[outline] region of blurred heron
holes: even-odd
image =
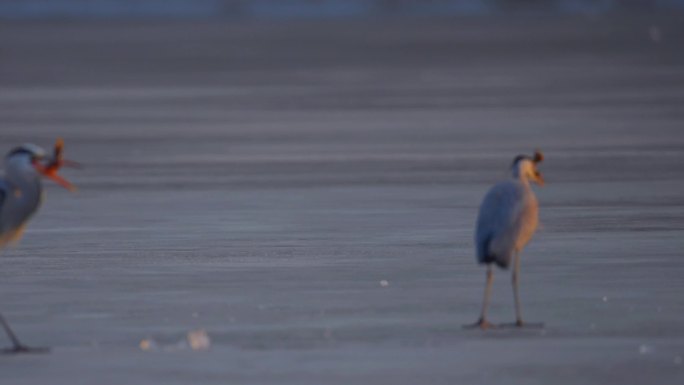
[[[43,194],[41,181],[41,177],[48,177],[69,190],[74,190],[74,186],[57,174],[57,170],[64,165],[75,165],[61,158],[63,142],[58,140],[53,158],[46,160],[46,153],[41,147],[31,144],[25,144],[15,148],[9,152],[5,159],[5,172],[4,177],[0,177],[0,248],[18,242],[28,221],[40,206]],[[0,323],[14,346],[7,352],[28,352],[42,349],[31,349],[21,343],[3,316],[0,313]]]
[[[486,316],[493,278],[492,263],[505,270],[513,263],[512,282],[515,303],[516,321],[515,326],[523,326],[518,290],[518,279],[520,264],[520,253],[531,238],[536,230],[538,223],[538,203],[535,195],[530,186],[530,181],[541,186],[545,183],[542,176],[536,167],[543,159],[543,154],[538,150],[533,156],[519,155],[514,159],[511,169],[512,178],[494,185],[487,193],[480,207],[475,236],[477,260],[481,264],[487,264],[485,291],[481,314],[479,320],[471,326],[486,329],[493,326],[488,320]]]

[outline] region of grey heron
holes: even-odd
[[[28,221],[40,206],[43,196],[41,177],[46,177],[52,179],[60,185],[70,190],[76,189],[73,185],[56,173],[58,169],[65,165],[75,166],[75,163],[62,159],[63,142],[59,139],[56,144],[54,154],[51,159],[46,157],[46,152],[40,147],[33,144],[25,144],[15,148],[9,152],[5,159],[5,172],[4,177],[0,177],[0,248],[18,242]],[[31,349],[21,343],[3,316],[0,313],[0,323],[14,346],[6,351],[15,353],[32,351],[45,349]]]
[[[512,262],[512,282],[514,297],[516,317],[515,326],[523,326],[518,290],[518,278],[520,266],[520,253],[536,231],[538,223],[538,201],[530,186],[531,182],[543,186],[544,182],[543,178],[537,167],[543,159],[543,155],[540,151],[536,151],[534,156],[520,155],[515,158],[511,167],[511,179],[500,182],[494,185],[485,196],[479,210],[475,235],[477,261],[481,264],[486,264],[486,280],[484,296],[480,317],[477,322],[468,326],[486,329],[494,326],[487,319],[487,311],[493,278],[492,263],[502,268],[507,269]]]

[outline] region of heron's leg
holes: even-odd
[[[486,317],[493,280],[493,273],[491,265],[487,265],[486,280],[485,290],[482,308],[481,312],[480,317],[476,323],[469,325],[465,327],[472,328],[478,327],[482,329],[487,329],[495,326],[488,322]]]
[[[29,349],[21,343],[16,335],[12,330],[8,323],[2,314],[0,314],[0,322],[13,345],[13,351],[19,352],[24,351],[28,351]]]
[[[520,257],[519,252],[516,252],[514,256],[515,260],[514,261],[514,265],[512,275],[512,284],[513,288],[515,305],[516,319],[516,326],[522,326],[523,324],[520,308],[519,292],[518,287],[519,285],[518,280],[520,265]]]
[[[486,314],[488,309],[489,301],[493,280],[493,272],[490,264],[487,266],[486,281],[485,290],[482,309],[480,318],[480,322],[486,322]]]

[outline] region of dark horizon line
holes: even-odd
[[[0,0],[0,20],[63,19],[207,19],[233,20],[286,19],[337,19],[367,17],[412,17],[459,16],[463,17],[525,15],[541,16],[564,15],[593,16],[616,14],[651,14],[664,12],[679,14],[684,13],[684,0],[660,0],[650,1],[642,0],[620,1],[574,0],[532,0],[524,2],[507,0],[438,0],[428,1],[406,0],[187,0],[137,0],[133,2],[122,0],[32,0],[13,1]]]

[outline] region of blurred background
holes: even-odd
[[[102,18],[131,17],[204,18],[208,17],[228,19],[315,17],[420,16],[449,15],[490,15],[514,12],[533,13],[599,14],[611,12],[642,12],[682,10],[684,6],[683,0],[476,0],[268,0],[23,0],[3,0],[0,4],[0,11],[5,18],[48,17],[67,17],[71,18],[98,17]]]
[[[14,384],[71,383],[269,383],[592,384],[679,383],[684,374],[684,258],[684,0],[547,0],[345,0],[0,0],[0,154],[25,141],[49,148],[59,135],[66,140],[66,156],[85,164],[84,169],[64,172],[81,190],[74,195],[46,182],[47,197],[18,248],[3,250],[0,260],[0,309],[28,344],[52,346],[52,354],[0,361],[3,381]],[[479,203],[490,185],[507,176],[513,157],[543,149],[546,187],[538,190],[542,226],[522,257],[521,298],[526,319],[546,322],[545,330],[466,332],[460,327],[477,319],[485,273],[475,262],[472,237]],[[493,322],[513,321],[512,297],[507,272],[497,270],[491,312]],[[190,330],[207,330],[212,350],[193,353],[184,338]]]

